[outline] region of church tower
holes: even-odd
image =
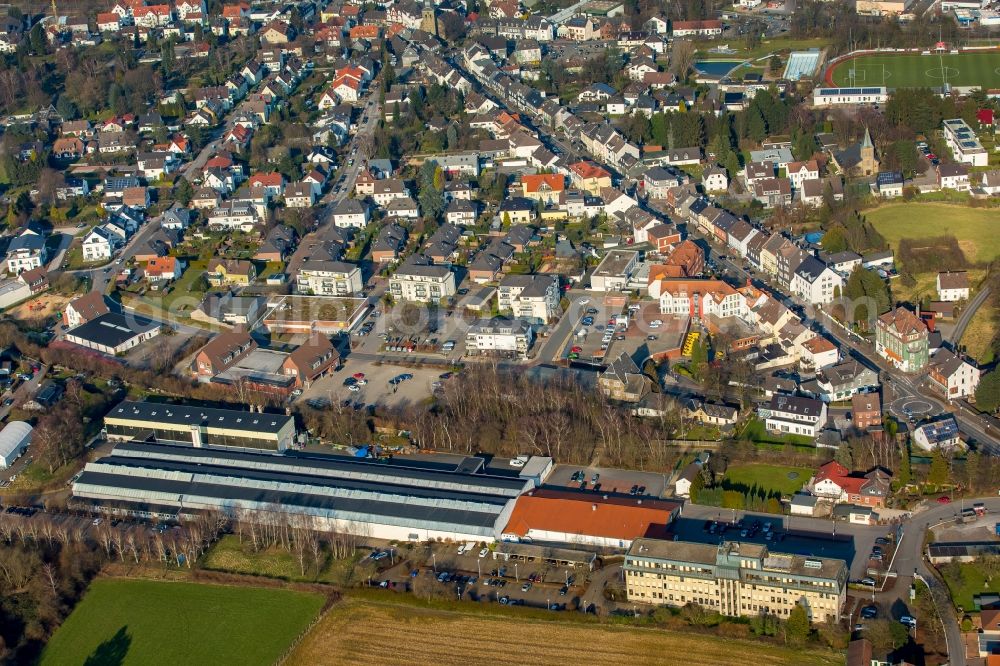
[[[433,35],[438,36],[438,29],[435,8],[432,0],[424,0],[420,29]]]
[[[879,163],[875,156],[875,149],[868,128],[866,127],[864,138],[860,147],[860,160],[858,167],[863,175],[875,175],[878,171]]]

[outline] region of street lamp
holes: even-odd
[[[518,565],[519,564],[515,563],[515,578],[516,582],[519,582],[518,571]]]
[[[436,554],[432,552],[432,564],[435,575],[437,574],[436,567]]]

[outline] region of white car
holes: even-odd
[[[485,547],[479,551],[479,558],[484,558],[489,553],[489,549]]]
[[[353,384],[348,387],[349,391],[354,392],[360,392],[361,388],[357,384]]]

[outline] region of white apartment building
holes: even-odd
[[[971,127],[961,118],[943,120],[943,133],[946,144],[951,151],[955,160],[964,163],[974,166],[988,166],[988,154]]]
[[[506,275],[501,279],[497,290],[498,308],[501,313],[510,313],[515,318],[524,320],[532,324],[544,324],[559,316],[560,291],[557,277],[549,275]]]
[[[363,287],[363,282],[361,270],[357,265],[338,261],[315,259],[305,261],[299,270],[296,281],[296,286],[299,293],[303,294],[349,296],[361,291]]]
[[[689,603],[695,603],[728,616],[755,616],[769,613],[786,620],[797,604],[803,605],[813,622],[836,622],[845,603],[848,572],[847,564],[842,560],[769,552],[767,545],[725,541],[719,545],[642,538],[634,540],[626,557],[624,571],[628,600],[632,602],[681,607]]]
[[[23,271],[41,267],[47,260],[48,255],[44,235],[30,225],[20,232],[9,244],[6,257],[8,272],[17,276]]]
[[[497,353],[514,355],[521,358],[526,356],[534,341],[534,334],[530,325],[525,321],[502,319],[497,319],[475,322],[469,329],[466,336],[466,353],[471,355]]]
[[[814,257],[807,257],[794,272],[790,286],[791,291],[809,303],[820,304],[831,303],[834,299],[837,288],[843,288],[843,278],[820,260]]]
[[[93,228],[87,235],[82,242],[82,252],[84,262],[90,262],[105,261],[110,259],[118,243],[118,237],[113,235],[101,226]]]
[[[758,409],[759,416],[765,420],[765,424],[768,431],[786,434],[799,435],[813,438],[817,436],[824,426],[827,420],[827,405],[819,400],[806,397],[774,394],[767,406],[763,406]]]
[[[396,271],[390,279],[388,292],[394,299],[399,300],[430,303],[454,296],[456,292],[456,286],[454,274],[448,267],[434,265],[427,259],[419,255],[411,255]]]

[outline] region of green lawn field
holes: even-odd
[[[886,205],[864,212],[865,217],[886,239],[894,249],[898,249],[899,241],[904,238],[917,239],[950,235],[956,238],[967,259],[973,263],[988,262],[1000,255],[1000,234],[998,230],[998,211],[994,209],[984,209],[938,203],[903,203]]]
[[[913,87],[941,87],[945,82],[954,86],[971,86],[989,88],[1000,86],[1000,50],[984,52],[952,54],[948,53],[924,55],[916,54],[878,54],[864,55],[839,62],[827,74],[827,81],[837,86],[885,86],[890,88]]]
[[[185,665],[206,664],[273,665],[325,604],[321,595],[282,590],[183,583],[112,579],[95,581],[79,604],[52,638],[42,654],[41,665],[80,664]]]
[[[810,477],[813,470],[806,468],[761,464],[748,464],[744,465],[731,466],[726,470],[725,481],[734,484],[740,484],[779,492],[784,495],[790,495],[798,491]]]

